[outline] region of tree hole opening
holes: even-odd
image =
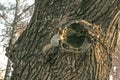
[[[76,48],[80,50],[81,47],[85,41],[86,38],[88,41],[88,30],[84,27],[85,26],[79,23],[73,23],[71,24],[67,27],[66,27],[62,30],[65,32],[64,35],[64,41],[63,41],[66,45],[67,43],[67,48],[70,47],[77,49]],[[87,44],[87,43],[86,42],[86,44]]]

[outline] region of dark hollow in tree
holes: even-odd
[[[10,59],[12,60],[14,64],[13,68],[14,68],[11,79],[14,80],[109,80],[110,68],[111,70],[112,53],[114,50],[116,45],[118,33],[118,27],[120,26],[119,22],[120,18],[120,6],[119,0],[67,0],[35,0],[35,8],[34,13],[28,26],[26,29],[16,42],[15,45],[11,46],[14,48],[9,48],[10,50],[7,54]],[[91,46],[84,52],[79,52],[77,53],[73,51],[67,51],[60,47],[62,46],[55,47],[52,47],[47,53],[43,53],[42,50],[45,45],[50,43],[50,40],[53,35],[57,34],[57,29],[60,27],[64,28],[69,26],[74,23],[79,23],[87,27],[89,36],[89,39],[91,39]],[[10,55],[13,57],[9,57]]]

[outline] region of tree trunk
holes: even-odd
[[[120,5],[119,0],[105,0],[107,1],[99,0],[66,0],[68,1],[62,0],[36,0],[35,3],[35,8],[33,16],[27,28],[12,47],[10,51],[9,50],[7,54],[14,64],[13,69],[14,67],[14,70],[12,74],[11,80],[108,80],[112,63],[111,64],[112,58],[111,53],[113,52],[116,45],[118,34],[118,29],[119,23],[118,23],[120,16]],[[88,35],[83,38],[85,39],[86,37],[88,42],[89,40],[90,47],[86,48],[85,51],[76,52],[71,49],[67,50],[66,51],[66,47],[60,45],[57,47],[53,47],[47,52],[43,53],[43,49],[46,45],[50,43],[51,37],[55,35],[57,33],[57,29],[61,27],[63,30],[67,27],[78,23],[84,27],[82,29],[86,27],[88,29],[85,29],[87,34]],[[68,43],[72,45],[72,43],[77,38],[72,38],[74,39],[73,41]],[[79,47],[83,45],[84,44],[80,45],[79,46]],[[85,44],[88,46],[88,43]],[[66,36],[67,38],[70,36]],[[79,38],[81,39],[81,35]],[[61,44],[63,43],[62,41]]]
[[[12,69],[12,65],[11,67],[12,63],[10,60],[8,60],[7,65],[6,71],[5,75],[4,80],[10,80]]]

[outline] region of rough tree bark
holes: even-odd
[[[120,26],[119,22],[117,21],[120,21],[120,0],[88,0],[36,0],[35,3],[35,8],[33,16],[27,28],[26,29],[13,46],[9,47],[10,50],[8,51],[7,56],[12,60],[14,64],[13,66],[14,70],[12,74],[12,80],[107,80],[109,79],[109,75],[112,64],[111,63],[112,59],[111,54],[113,52],[116,45],[118,34],[118,26]],[[93,33],[88,36],[91,41],[91,46],[84,52],[79,52],[77,53],[69,51],[64,50],[61,46],[55,47],[50,49],[48,53],[43,53],[42,50],[44,46],[49,43],[51,37],[57,33],[57,28],[60,27],[64,28],[66,25],[68,26],[74,23],[77,23],[77,21],[88,28],[88,33]]]

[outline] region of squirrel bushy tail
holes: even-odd
[[[43,49],[43,53],[45,53],[51,48],[52,48],[51,44],[46,44]]]

